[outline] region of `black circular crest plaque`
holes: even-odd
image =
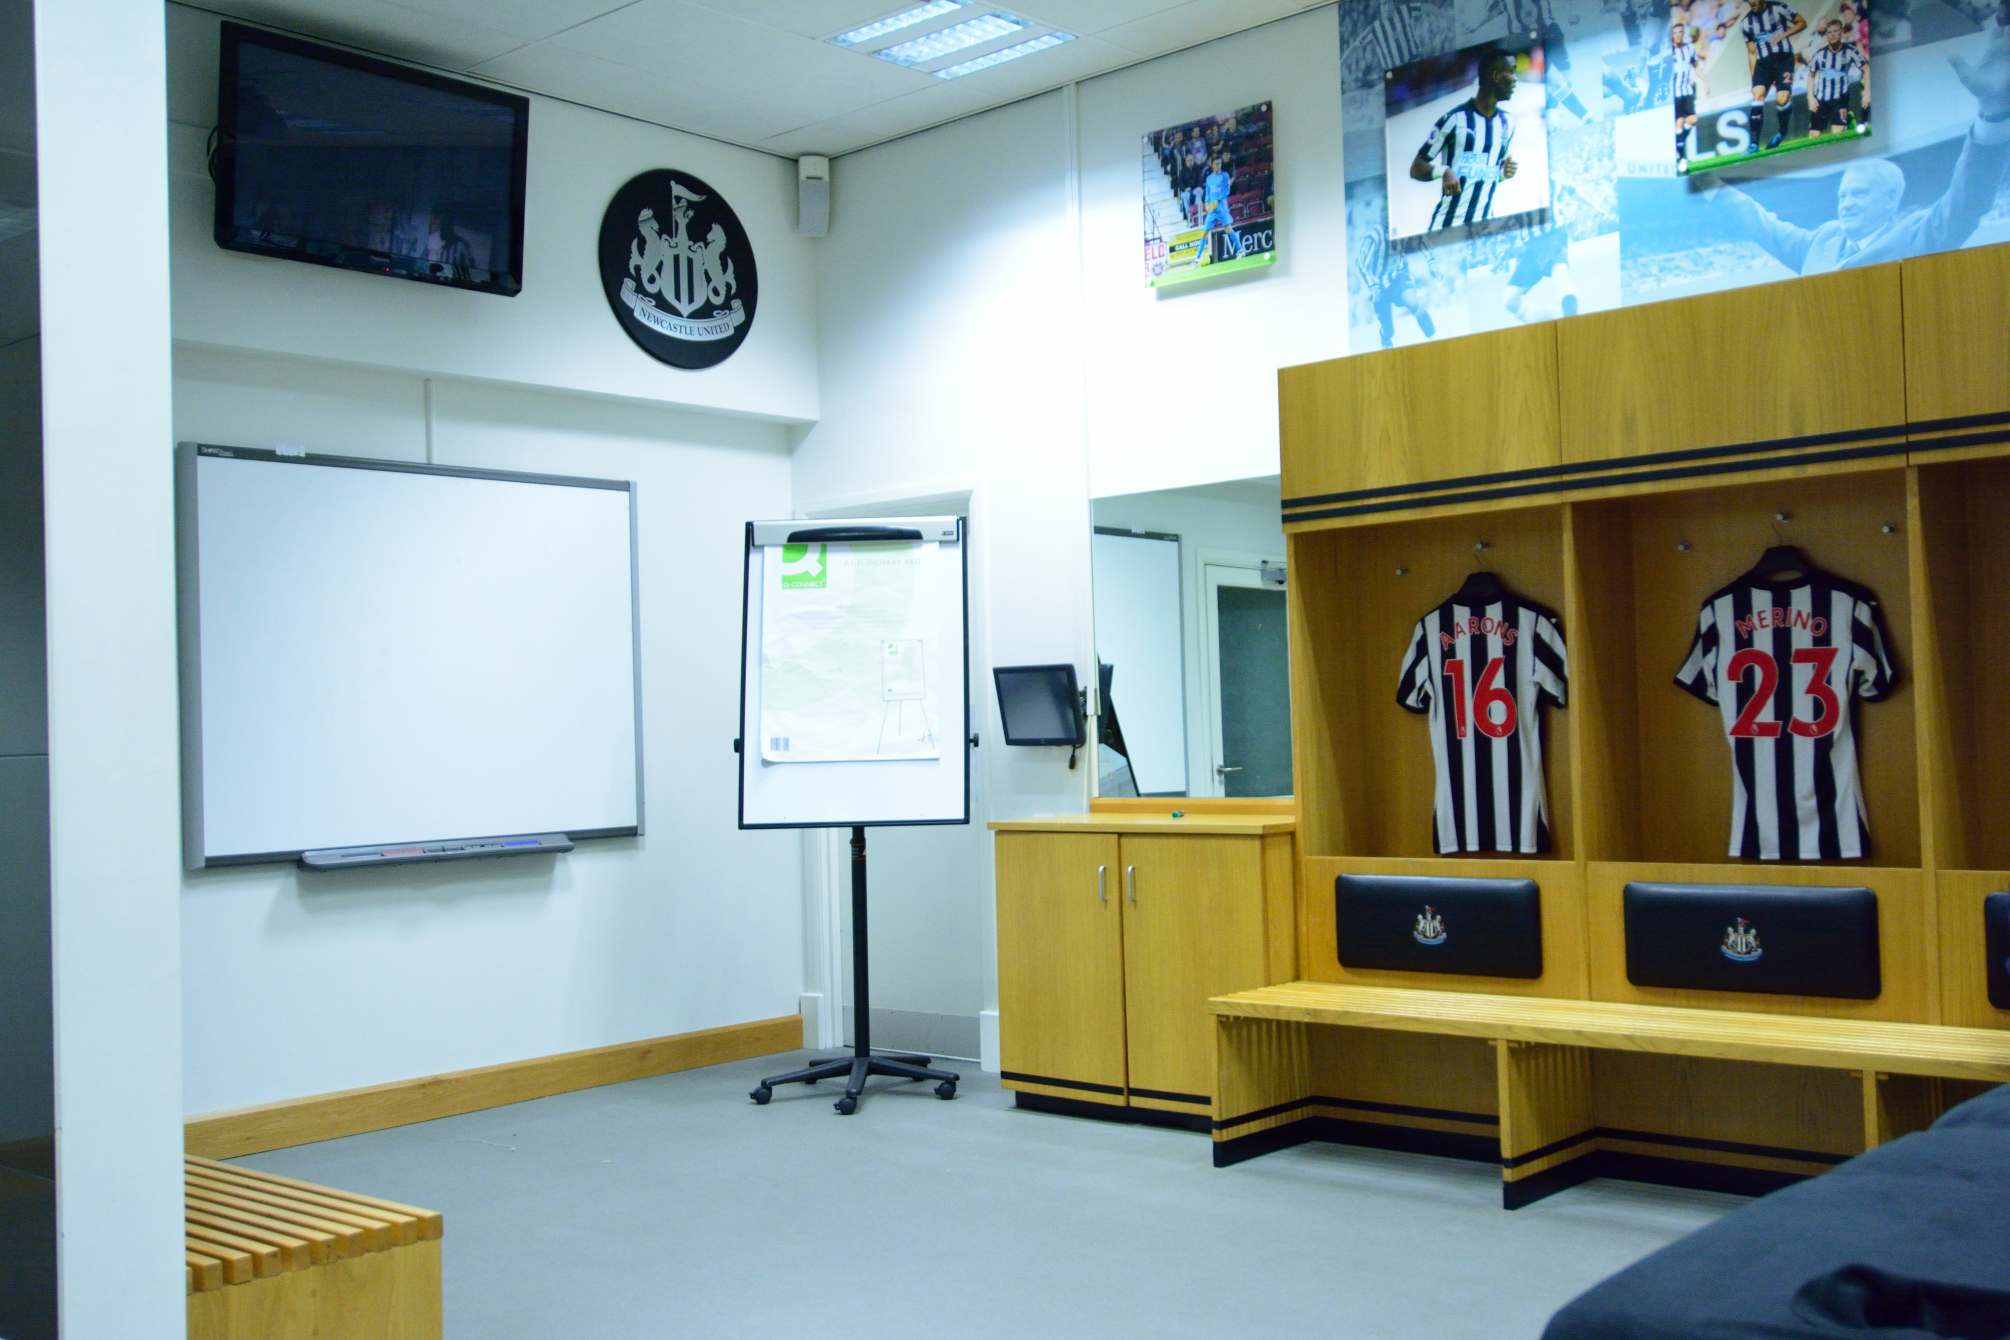
[[[756,313],[757,275],[754,253],[740,220],[723,198],[703,181],[675,170],[652,170],[634,177],[615,194],[604,215],[599,238],[599,266],[605,294],[619,324],[641,349],[660,361],[688,370],[715,366],[733,354],[746,339]]]

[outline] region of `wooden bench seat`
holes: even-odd
[[[185,1159],[185,1240],[190,1340],[311,1335],[320,1340],[437,1340],[442,1333],[440,1251],[443,1221],[439,1213],[198,1157]]]
[[[1593,1118],[1591,1053],[1616,1051],[1844,1070],[1862,1076],[1865,1149],[1931,1120],[1918,1080],[2010,1081],[2010,1031],[1978,1029],[1298,981],[1213,997],[1208,1004],[1217,1021],[1217,1072],[1213,1116],[1216,1164],[1221,1167],[1315,1135],[1325,1106],[1311,1073],[1307,1029],[1352,1028],[1480,1039],[1496,1052],[1499,1145],[1504,1205],[1514,1208],[1600,1172],[1601,1133]]]

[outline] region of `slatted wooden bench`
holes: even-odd
[[[197,1157],[185,1159],[185,1207],[189,1337],[193,1340],[272,1340],[294,1336],[333,1340],[438,1340],[442,1332],[440,1249],[443,1221],[438,1213]]]
[[[1496,1051],[1499,1147],[1504,1205],[1510,1210],[1600,1173],[1601,1132],[1594,1120],[1590,1054],[1602,1050],[1768,1063],[1854,1072],[1861,1076],[1865,1149],[1927,1124],[1933,1117],[1914,1078],[2010,1082],[2010,1031],[1296,981],[1214,997],[1208,1002],[1217,1024],[1217,1075],[1213,1103],[1214,1162],[1221,1167],[1314,1137],[1334,1100],[1320,1097],[1312,1065],[1309,1029],[1348,1028],[1481,1039]]]

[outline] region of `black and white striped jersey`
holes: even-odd
[[[1555,614],[1505,592],[1493,602],[1466,604],[1454,596],[1424,615],[1415,626],[1403,664],[1396,701],[1407,710],[1428,715],[1435,769],[1434,848],[1439,853],[1471,852],[1542,853],[1549,849],[1550,835],[1544,780],[1540,710],[1544,700],[1563,707],[1567,696],[1566,651]]]
[[[1860,76],[1862,60],[1854,43],[1846,42],[1832,48],[1825,43],[1815,48],[1807,57],[1814,97],[1822,103],[1837,103],[1846,99],[1851,86]]]
[[[1741,22],[1741,31],[1745,40],[1755,48],[1757,56],[1761,58],[1792,53],[1793,49],[1788,33],[1800,16],[1790,5],[1776,2],[1768,4],[1762,12],[1749,8]]]
[[[1482,114],[1471,99],[1441,115],[1418,153],[1420,157],[1445,169],[1445,174],[1456,180],[1458,190],[1443,196],[1433,210],[1429,228],[1435,230],[1488,220],[1513,138],[1512,119],[1504,108],[1497,107],[1491,116]]]
[[[1733,760],[1733,802],[1728,855],[1745,860],[1853,859],[1868,853],[1868,831],[1853,729],[1852,697],[1873,701],[1888,695],[1897,680],[1877,601],[1868,591],[1831,574],[1813,570],[1796,579],[1770,583],[1741,581],[1712,594],[1700,608],[1696,635],[1675,683],[1719,709]]]
[[[1672,48],[1673,70],[1673,95],[1677,97],[1692,96],[1696,93],[1695,72],[1697,57],[1697,48],[1693,43],[1685,42]]]

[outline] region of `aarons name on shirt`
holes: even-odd
[[[1504,647],[1513,647],[1519,636],[1519,630],[1514,622],[1481,615],[1452,623],[1450,630],[1439,632],[1440,649],[1452,649],[1458,639],[1474,636],[1498,637]]]

